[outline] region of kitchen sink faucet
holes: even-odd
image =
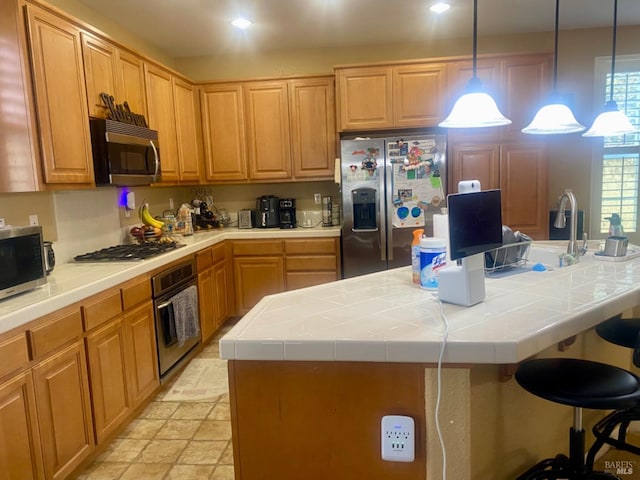
[[[565,212],[567,200],[569,202],[571,215],[570,228],[570,237],[567,249],[567,253],[573,256],[576,262],[578,262],[580,256],[585,254],[587,250],[587,238],[586,233],[583,233],[583,243],[582,247],[578,247],[577,238],[577,200],[571,189],[566,189],[562,195],[558,198],[558,210],[554,225],[555,228],[565,228],[566,224],[566,217]]]

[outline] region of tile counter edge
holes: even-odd
[[[47,284],[32,290],[0,301],[0,335],[69,305],[116,286],[137,276],[142,275],[208,247],[225,240],[306,238],[323,237],[340,237],[340,227],[320,227],[322,228],[270,229],[244,229],[230,228],[206,232],[200,232],[184,238],[185,246],[161,255],[138,262],[78,263],[68,263],[57,265],[49,276]]]

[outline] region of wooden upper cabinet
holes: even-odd
[[[338,126],[339,130],[363,130],[393,128],[393,116],[392,71],[391,67],[378,67],[347,68],[336,70]]]
[[[286,179],[291,177],[290,119],[288,101],[288,88],[286,82],[257,82],[244,85],[246,113],[247,141],[250,178],[259,180]]]
[[[116,64],[119,73],[118,77],[120,81],[120,88],[118,92],[118,103],[126,101],[132,112],[141,114],[147,117],[147,107],[145,87],[144,64],[143,60],[138,56],[122,50],[118,50],[118,60]]]
[[[40,136],[45,182],[49,184],[83,184],[90,185],[94,183],[89,126],[89,116],[86,93],[80,33],[79,29],[58,16],[31,5],[25,5],[31,56],[37,116],[40,128]]]
[[[161,168],[161,182],[177,182],[179,178],[178,149],[176,130],[176,120],[174,106],[173,77],[171,73],[159,67],[145,63],[146,88],[148,103],[148,121],[150,128],[158,131],[158,138]]]
[[[293,177],[297,179],[309,179],[321,177],[328,178],[333,176],[336,150],[335,101],[334,77],[315,78],[294,80],[290,82],[289,87],[293,168]]]
[[[528,136],[521,133],[521,129],[529,124],[550,92],[551,84],[552,58],[550,54],[541,54],[539,55],[523,55],[505,58],[500,61],[502,83],[501,89],[504,107],[503,114],[513,122],[509,125],[501,128],[503,138],[521,139]]]
[[[446,64],[442,63],[427,63],[397,67],[393,68],[393,109],[394,127],[415,127],[436,126],[444,117],[443,111],[445,94]]]
[[[181,182],[200,182],[201,167],[203,160],[203,153],[198,90],[191,84],[180,79],[174,78],[173,88],[175,107],[179,177]]]
[[[106,118],[108,112],[108,108],[100,98],[100,94],[103,92],[113,95],[117,103],[121,103],[125,100],[119,97],[119,84],[117,76],[117,54],[116,47],[89,34],[83,32],[81,35],[83,52],[89,114],[95,117]]]
[[[229,181],[248,180],[244,114],[244,102],[242,90],[242,86],[238,84],[218,84],[204,86],[201,91],[202,120],[205,154],[205,177],[207,181]]]

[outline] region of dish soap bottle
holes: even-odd
[[[623,228],[621,222],[621,217],[616,213],[612,213],[610,217],[606,217],[605,219],[610,221],[609,230],[609,236],[624,236]]]
[[[424,233],[424,229],[415,229],[413,232],[413,238],[411,246],[412,273],[412,280],[415,285],[420,285],[420,241]]]

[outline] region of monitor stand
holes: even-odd
[[[457,265],[440,269],[438,273],[438,297],[443,302],[464,306],[471,306],[483,301],[485,297],[484,257],[484,253],[480,253],[459,259]]]

